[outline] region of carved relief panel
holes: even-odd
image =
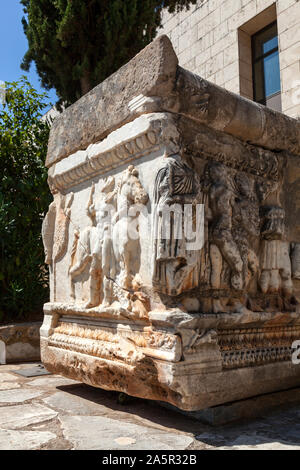
[[[299,243],[289,243],[285,226],[285,211],[280,202],[284,162],[284,156],[246,144],[210,130],[197,127],[197,133],[190,123],[190,138],[181,142],[178,153],[172,154],[170,143],[165,149],[153,131],[153,153],[160,149],[153,164],[146,160],[105,177],[85,182],[87,177],[83,174],[79,192],[80,208],[76,202],[78,223],[70,223],[73,192],[66,196],[54,189],[54,199],[43,225],[43,234],[47,261],[52,267],[54,283],[54,301],[61,300],[56,294],[56,278],[55,267],[61,258],[68,258],[67,269],[60,278],[68,277],[68,296],[71,303],[85,309],[114,307],[144,315],[152,308],[172,308],[179,305],[187,311],[212,313],[231,312],[243,310],[264,311],[293,310],[297,302],[293,290],[293,283],[299,279]],[[148,229],[140,233],[140,213],[147,219]],[[68,172],[64,171],[64,179],[69,186]],[[209,138],[215,138],[214,145],[209,144]],[[169,132],[164,129],[164,140]],[[84,222],[79,212],[85,213]],[[83,200],[81,186],[85,195]]]
[[[290,244],[287,238],[285,224],[285,210],[279,205],[274,204],[280,197],[282,175],[280,159],[267,152],[265,165],[258,167],[257,162],[250,167],[239,170],[233,163],[225,159],[226,163],[215,160],[204,152],[201,156],[202,163],[199,167],[193,154],[169,157],[165,165],[157,173],[155,180],[153,202],[155,208],[152,226],[154,231],[153,250],[153,286],[157,292],[177,297],[177,302],[187,305],[187,310],[197,311],[212,312],[216,313],[245,310],[262,311],[294,310],[297,300],[294,295],[292,278],[299,279],[298,266],[298,244]],[[200,250],[187,250],[185,237],[176,237],[176,231],[182,222],[177,223],[184,211],[184,205],[204,205],[205,221],[201,227],[205,240]],[[162,236],[162,207],[175,207],[169,231],[172,235],[168,238]],[[174,301],[165,297],[164,302],[169,306],[174,305]],[[263,157],[263,153],[259,153],[258,160]],[[275,167],[269,164],[272,160]]]
[[[139,284],[140,250],[140,240],[138,236],[138,213],[131,210],[133,206],[145,205],[148,200],[148,195],[140,182],[138,170],[132,164],[122,173],[118,179],[112,176],[107,177],[103,182],[100,190],[93,183],[86,208],[86,212],[91,221],[89,226],[75,230],[69,261],[69,267],[68,272],[70,284],[70,295],[73,303],[80,305],[87,309],[95,307],[106,308],[115,303],[122,305],[132,311],[132,296],[138,297]],[[89,284],[88,302],[84,303],[81,297],[76,297],[76,284],[81,281],[81,275],[84,271],[87,275]],[[133,226],[137,235],[134,239],[130,237],[130,230]]]
[[[50,268],[51,299],[44,307],[45,317],[41,332],[41,357],[48,370],[93,385],[149,399],[164,400],[185,410],[194,411],[275,391],[299,386],[299,367],[292,363],[292,342],[299,337],[300,253],[300,203],[299,122],[228,92],[181,68],[168,38],[163,36],[140,52],[130,63],[64,111],[52,125],[47,163],[54,198],[43,225],[43,237],[47,262]]]

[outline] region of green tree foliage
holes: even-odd
[[[23,18],[23,24],[29,47],[22,64],[22,68],[28,71],[31,63],[35,62],[37,70],[43,85],[46,89],[55,88],[62,103],[71,104],[126,63],[144,47],[153,40],[161,23],[162,9],[166,8],[170,12],[179,11],[196,3],[196,0],[43,0],[21,0],[27,19]]]
[[[42,305],[48,296],[48,276],[44,261],[43,247],[41,237],[41,226],[43,217],[51,199],[47,184],[47,172],[44,165],[49,131],[49,125],[41,120],[42,112],[46,105],[43,101],[45,94],[40,95],[31,86],[24,76],[19,82],[6,83],[6,104],[0,108],[0,318],[25,318],[37,312],[41,312]]]

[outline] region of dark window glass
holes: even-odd
[[[279,99],[273,99],[275,95],[280,94],[280,72],[279,59],[278,42],[277,23],[275,22],[270,25],[259,32],[252,37],[253,66],[254,84],[254,100],[262,104],[269,105],[271,107],[275,106],[278,111],[282,107],[277,105],[282,101]]]
[[[253,36],[253,40],[254,58],[256,59],[261,57],[272,50],[278,48],[278,40],[277,23],[275,22],[270,25],[257,33]]]
[[[267,41],[263,44],[263,53],[265,54],[277,48],[278,51],[278,38],[277,36]]]
[[[267,98],[276,93],[280,92],[281,87],[280,86],[280,77],[279,56],[277,51],[268,56],[264,60],[264,71],[265,93]]]
[[[264,71],[263,69],[264,65],[263,61],[259,61],[254,64],[254,90],[255,94],[254,99],[255,101],[260,103],[265,104],[265,92]]]

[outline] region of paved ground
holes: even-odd
[[[143,450],[224,449],[300,449],[300,406],[255,420],[216,428],[206,425],[161,407],[157,404],[138,399],[131,399],[128,403],[121,405],[118,401],[118,394],[97,389],[54,375],[35,378],[24,378],[10,371],[33,366],[34,364],[0,365],[0,449],[95,449],[116,450],[139,449]]]

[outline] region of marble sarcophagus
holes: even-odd
[[[53,200],[43,223],[43,236],[46,258],[50,271],[50,301],[44,306],[44,321],[41,331],[42,361],[49,370],[105,389],[122,391],[130,395],[168,402],[184,410],[194,410],[300,385],[300,366],[293,359],[293,345],[300,335],[300,122],[228,92],[179,67],[176,55],[168,38],[162,35],[116,73],[68,108],[54,121],[50,136],[47,163]]]

